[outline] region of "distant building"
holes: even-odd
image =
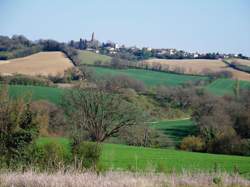
[[[95,33],[94,32],[92,33],[91,42],[95,41]]]
[[[99,41],[95,39],[95,34],[93,31],[91,38],[91,40],[90,41],[86,40],[83,42],[85,42],[85,46],[86,50],[93,51],[95,52],[99,47],[100,45]]]

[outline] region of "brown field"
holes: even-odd
[[[233,76],[233,78],[242,80],[246,80],[250,81],[250,74],[230,68],[225,63],[220,60],[207,60],[203,59],[187,60],[178,60],[158,59],[150,59],[148,60],[142,61],[139,63],[143,64],[147,64],[150,66],[157,65],[161,65],[163,70],[167,70],[176,72],[180,73],[191,74],[203,75],[212,72],[228,71],[232,72]]]
[[[69,59],[61,52],[39,52],[41,53],[34,54],[26,57],[13,59],[6,61],[0,61],[0,74],[7,75],[17,74],[36,75],[42,75],[46,76],[51,75],[63,74],[66,69],[73,67],[73,65]]]
[[[237,62],[236,63],[241,65],[250,66],[250,60],[240,59],[228,59],[227,61],[231,63],[233,62]]]

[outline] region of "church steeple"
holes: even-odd
[[[95,40],[94,36],[95,37],[94,31],[92,34],[91,41],[94,41]]]

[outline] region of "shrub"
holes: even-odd
[[[27,103],[22,99],[15,101],[11,100],[8,95],[7,87],[3,87],[2,90],[0,87],[0,138],[1,142],[0,147],[0,155],[5,158],[7,165],[9,166],[13,163],[22,162],[25,158],[25,152],[28,146],[34,141],[38,134],[38,130],[37,125],[34,120],[35,113],[32,111],[30,109],[29,103]],[[16,164],[12,165],[16,167]]]
[[[136,125],[134,126],[122,129],[122,130],[119,134],[119,138],[128,145],[139,146],[149,147],[162,148],[167,147],[172,145],[172,141],[168,138],[168,136],[154,129],[153,129],[146,125]]]
[[[180,147],[180,149],[188,151],[202,151],[204,147],[204,143],[202,139],[198,137],[192,136],[187,136],[189,137],[185,137],[182,141]]]
[[[49,80],[43,77],[39,77],[24,75],[20,75],[16,74],[18,75],[4,77],[2,78],[3,80],[1,81],[5,81],[9,84],[14,85],[27,85],[44,86],[51,86],[52,84],[53,83]]]
[[[71,156],[67,149],[61,144],[57,142],[52,141],[50,142],[46,142],[48,143],[42,145],[36,144],[31,145],[29,150],[28,153],[30,156],[30,162],[31,166],[41,168],[39,169],[44,169],[48,170],[53,169],[51,170],[58,169],[59,169],[65,166],[66,163],[70,161]]]
[[[92,142],[81,142],[81,143],[75,146],[73,151],[75,160],[78,165],[78,167],[83,168],[96,168],[97,165],[101,155],[101,148],[100,144]]]

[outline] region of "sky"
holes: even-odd
[[[15,34],[21,34],[32,40],[42,39],[53,39],[66,42],[72,40],[79,40],[80,37],[90,39],[92,32],[95,32],[96,39],[102,42],[112,41],[129,46],[161,48],[173,48],[185,50],[191,52],[210,52],[233,53],[241,53],[250,56],[250,0],[0,0],[0,35],[4,35],[11,36]]]

